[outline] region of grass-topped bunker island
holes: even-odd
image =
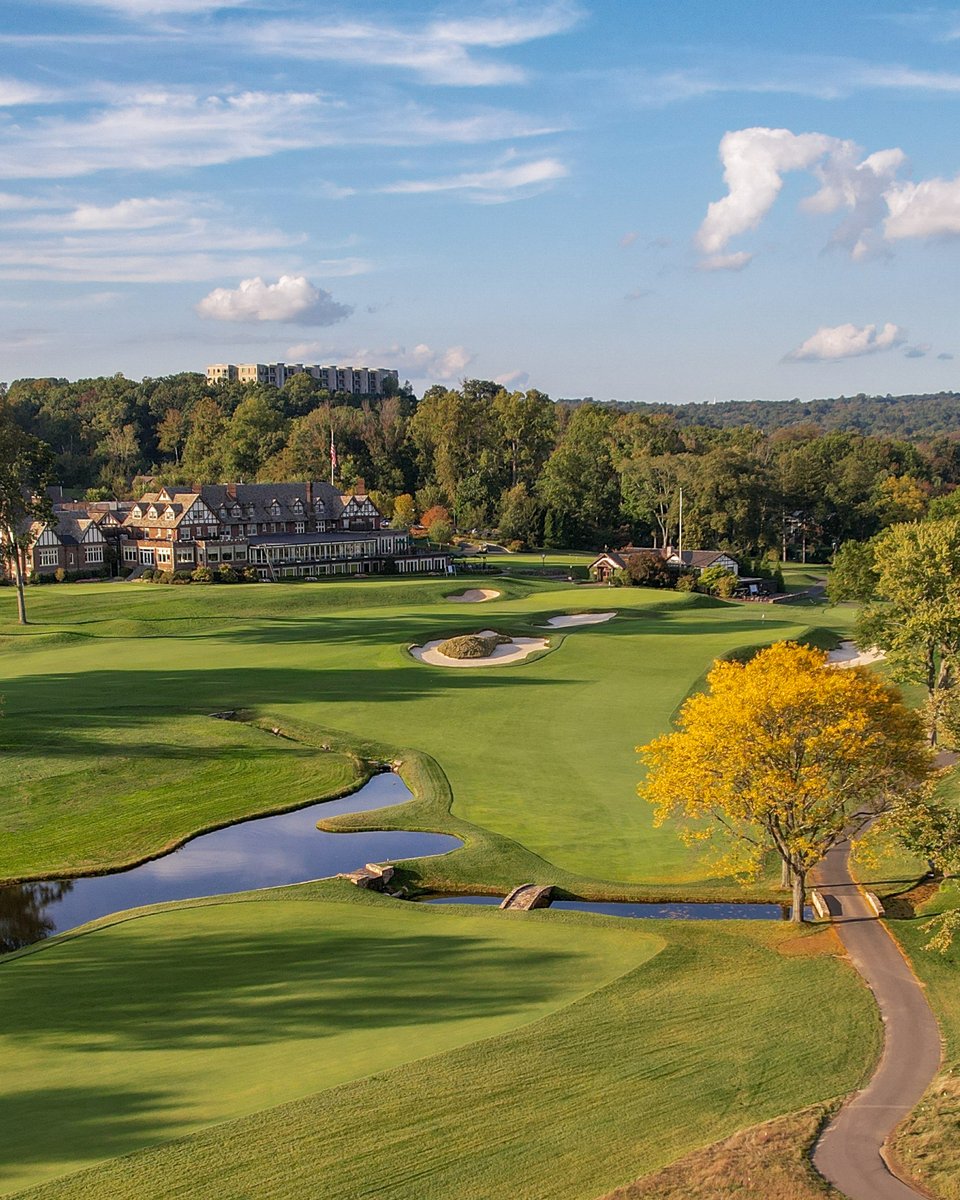
[[[642,922],[558,912],[522,913],[410,904],[330,881],[130,912],[6,957],[0,964],[4,1123],[0,1191],[44,1196],[199,1196],[568,1197],[589,1200],[739,1129],[846,1093],[868,1073],[880,1043],[872,1002],[828,935],[801,934],[779,924]],[[677,706],[717,656],[782,638],[815,637],[847,618],[806,607],[750,608],[687,595],[631,589],[603,595],[617,619],[549,627],[552,616],[587,612],[593,595],[556,582],[503,579],[483,606],[483,626],[513,639],[547,638],[550,650],[500,670],[436,670],[413,659],[407,649],[470,632],[471,622],[446,583],[411,580],[276,587],[163,589],[134,584],[65,586],[33,595],[30,627],[18,630],[5,610],[0,653],[2,717],[0,879],[50,879],[140,862],[204,829],[356,789],[376,762],[397,761],[415,800],[377,816],[336,817],[333,827],[418,829],[457,834],[464,849],[403,865],[399,876],[410,888],[503,893],[525,880],[550,882],[575,895],[648,899],[744,898],[734,881],[707,878],[701,862],[637,800],[635,746],[666,729]],[[822,1038],[823,1010],[831,1012],[831,1037]]]

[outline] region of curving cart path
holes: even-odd
[[[826,1128],[814,1148],[813,1163],[821,1175],[852,1200],[922,1200],[930,1194],[918,1190],[893,1174],[884,1157],[884,1144],[889,1135],[918,1102],[938,1070],[941,1059],[941,1034],[922,988],[889,932],[876,916],[851,875],[848,862],[849,844],[841,844],[828,853],[818,871],[818,886],[829,907],[836,930],[855,967],[874,993],[884,1025],[884,1046],[880,1064],[868,1084],[843,1106]]]

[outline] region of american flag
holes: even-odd
[[[337,466],[337,457],[333,431],[331,428],[330,441],[330,457],[331,471],[335,470]]]

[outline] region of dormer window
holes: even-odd
[[[149,509],[147,514],[149,518],[154,519],[158,519],[158,511],[155,505],[151,505]]]
[[[270,507],[270,512],[272,516],[277,517],[281,514],[281,508],[279,503],[275,500],[273,500]]]
[[[221,520],[226,520],[228,513],[226,506],[222,505],[220,506],[219,513]]]
[[[164,510],[164,517],[167,519],[173,519],[175,515],[174,510],[170,505]]]
[[[131,515],[136,519],[141,519],[143,515],[142,509],[137,504],[133,509]]]
[[[234,505],[231,510],[231,514],[232,518],[236,519],[241,516],[241,510],[239,505]]]

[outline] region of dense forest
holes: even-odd
[[[199,374],[182,374],[136,382],[117,376],[73,382],[55,379],[18,380],[2,390],[0,400],[19,425],[52,447],[60,483],[93,497],[131,496],[159,483],[323,479],[329,476],[331,434],[337,450],[337,481],[347,489],[362,477],[385,511],[410,516],[444,505],[460,530],[495,531],[503,540],[533,546],[662,545],[676,540],[679,496],[683,488],[685,542],[755,556],[787,549],[825,554],[847,539],[865,540],[894,522],[960,510],[960,395],[678,406],[598,404],[586,401],[553,401],[540,391],[509,392],[486,380],[465,380],[460,388],[430,387],[418,401],[407,386],[382,398],[329,395],[307,374],[295,376],[283,387],[232,384],[208,386]]]

